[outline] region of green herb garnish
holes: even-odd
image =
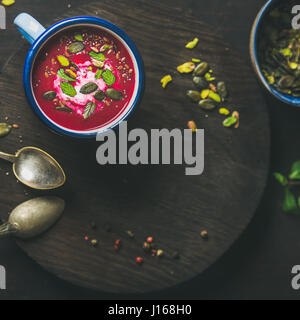
[[[105,61],[105,59],[106,59],[104,54],[102,53],[97,53],[92,51],[88,53],[90,54],[89,55],[94,59],[98,61],[102,61],[101,62]]]
[[[116,78],[113,73],[109,70],[108,69],[106,70],[102,73],[102,77],[105,82],[108,86],[110,86],[114,84],[116,80]]]
[[[89,102],[85,107],[83,115],[84,119],[88,119],[94,112],[96,108],[96,104],[93,102]]]
[[[83,42],[84,40],[81,34],[77,34],[73,37],[78,41]]]
[[[65,94],[71,97],[77,96],[76,95],[77,93],[75,89],[70,83],[66,82],[61,82],[60,85],[63,92]]]
[[[282,207],[284,212],[300,215],[300,197],[296,201],[296,196],[292,193],[291,189],[296,186],[300,186],[300,161],[295,161],[297,162],[294,162],[291,168],[290,174],[289,174],[287,178],[286,176],[280,173],[274,173],[274,176],[276,180],[280,183],[280,185],[284,187],[285,196],[284,199],[283,207]]]

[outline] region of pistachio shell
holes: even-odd
[[[199,103],[199,105],[202,109],[207,110],[211,110],[215,109],[216,105],[214,101],[208,99],[204,99],[205,100],[201,100]]]
[[[188,90],[190,91],[187,91],[186,95],[192,100],[195,102],[199,102],[201,99],[201,93],[197,91],[193,90]]]
[[[45,92],[43,95],[43,98],[47,100],[51,100],[55,99],[56,95],[57,95],[55,91],[47,91],[49,92]]]
[[[12,128],[12,126],[6,123],[0,123],[0,137],[3,137],[7,135],[11,132]]]
[[[115,89],[111,88],[110,88],[106,90],[106,95],[113,100],[122,100],[123,98],[123,94],[119,91]]]

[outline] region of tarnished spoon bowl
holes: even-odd
[[[0,152],[0,158],[4,159],[13,163],[13,171],[17,179],[24,184],[29,187],[35,189],[42,190],[46,190],[55,189],[64,185],[66,180],[66,176],[62,168],[54,158],[47,153],[40,149],[33,147],[25,147],[18,151],[16,155],[12,155]]]
[[[14,209],[11,213],[7,222],[0,226],[0,238],[12,235],[18,238],[23,239],[29,239],[37,236],[41,234],[47,230],[55,224],[58,219],[62,216],[65,206],[65,201],[57,197],[41,197],[29,200],[21,204]]]

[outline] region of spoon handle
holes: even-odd
[[[15,234],[17,232],[17,228],[12,225],[11,223],[7,222],[1,225],[0,226],[0,238],[6,237],[10,235]]]
[[[0,152],[0,159],[3,159],[8,161],[12,163],[14,163],[17,157],[14,155],[9,154],[2,152]]]

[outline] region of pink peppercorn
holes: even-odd
[[[143,263],[143,258],[141,257],[137,257],[136,259],[136,263],[141,264]]]
[[[153,242],[153,237],[148,237],[146,241],[146,242],[151,243]]]

